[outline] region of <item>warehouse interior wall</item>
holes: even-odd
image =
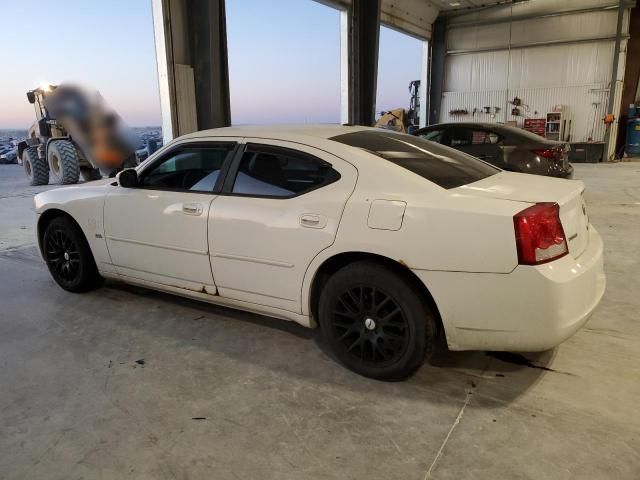
[[[564,106],[564,117],[567,121],[563,141],[601,141],[605,139],[606,127],[601,120],[606,114],[611,83],[618,15],[617,2],[610,0],[562,1],[563,10],[558,10],[558,1],[538,0],[530,2],[516,3],[469,14],[448,18],[447,25],[443,88],[439,121],[444,122],[466,121],[513,122],[522,127],[526,118],[543,118],[557,106]],[[627,9],[623,20],[620,59],[615,88],[615,112],[619,111],[629,21]],[[512,102],[516,96],[521,100],[520,115],[512,115]],[[491,107],[486,114],[484,107]],[[467,110],[468,114],[458,113]]]

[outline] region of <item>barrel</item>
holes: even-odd
[[[640,118],[633,118],[628,120],[627,135],[627,143],[625,149],[627,156],[640,156]]]

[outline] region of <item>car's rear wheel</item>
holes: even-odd
[[[43,255],[49,270],[53,278],[63,289],[73,292],[84,292],[96,288],[101,284],[102,278],[99,274],[91,251],[82,231],[71,219],[62,216],[53,219],[47,226],[44,233],[42,247]]]
[[[398,273],[375,263],[359,262],[344,267],[331,277],[323,289],[319,303],[319,321],[324,336],[337,358],[350,369],[364,376],[384,380],[399,380],[411,375],[430,355],[435,344],[436,332],[434,316],[418,291]]]

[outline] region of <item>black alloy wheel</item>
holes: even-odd
[[[80,272],[80,253],[78,247],[68,233],[60,229],[56,229],[47,235],[45,250],[47,261],[57,278],[62,282],[68,284],[72,284],[77,279]]]
[[[374,286],[364,285],[360,285],[348,289],[338,297],[333,313],[333,326],[335,338],[354,359],[380,366],[391,364],[398,361],[406,350],[409,337],[409,325],[401,307],[392,296]]]
[[[399,380],[409,376],[429,357],[435,344],[436,332],[435,318],[419,290],[402,273],[373,262],[357,262],[344,267],[332,275],[324,286],[319,299],[318,317],[322,333],[337,358],[350,369],[364,376],[382,380]]]
[[[90,248],[82,231],[78,225],[68,217],[60,216],[50,221],[45,230],[41,246],[44,259],[53,278],[63,289],[73,292],[84,292],[97,287],[102,283],[102,278],[99,274]]]

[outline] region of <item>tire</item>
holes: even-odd
[[[49,184],[49,167],[46,161],[38,156],[38,147],[27,147],[22,154],[22,161],[23,167],[32,186],[45,185]]]
[[[87,182],[101,179],[102,177],[100,170],[97,168],[80,167],[80,174],[85,182]]]
[[[348,265],[331,276],[321,293],[319,304],[319,321],[323,336],[338,359],[351,370],[366,377],[382,380],[401,380],[411,375],[430,357],[436,342],[436,325],[433,313],[414,287],[401,276],[388,268],[371,262],[359,262]]]
[[[42,243],[42,252],[48,268],[54,280],[65,290],[76,293],[89,291],[98,287],[102,284],[102,278],[99,274],[92,253],[85,237],[79,226],[69,218],[64,216],[60,216],[53,219],[47,226],[44,233]]]
[[[70,140],[56,140],[49,143],[47,151],[47,157],[50,171],[55,183],[64,185],[69,184],[74,184],[78,182],[80,172],[79,165],[79,160],[75,146]]]

